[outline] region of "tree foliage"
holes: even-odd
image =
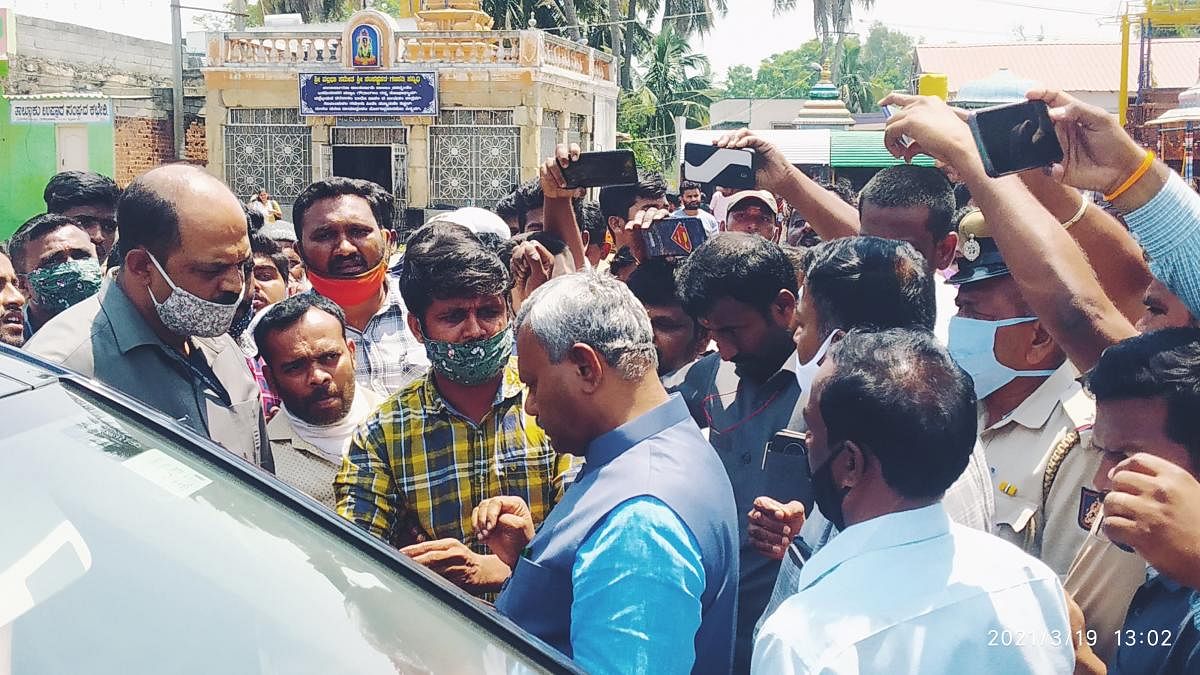
[[[674,165],[676,144],[675,118],[684,117],[689,128],[708,124],[713,91],[709,63],[706,56],[692,51],[687,39],[667,23],[654,39],[638,73],[635,89],[622,95],[618,105],[618,130],[633,139],[623,145],[632,148],[639,157],[639,166],[664,169]]]
[[[838,70],[840,74],[835,83],[841,91],[843,100],[853,112],[863,112],[876,109],[875,102],[889,91],[907,88],[913,69],[913,38],[877,23],[871,27],[865,40],[861,42],[854,36],[845,41]],[[822,46],[820,40],[810,40],[797,49],[776,54],[762,61],[756,70],[744,65],[733,66],[727,71],[723,85],[716,93],[716,98],[807,98],[819,75]]]

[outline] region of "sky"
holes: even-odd
[[[1019,26],[1027,36],[1045,35],[1046,40],[1115,41],[1119,36],[1115,16],[1122,0],[877,0],[869,11],[856,8],[854,30],[865,34],[874,20],[930,43],[991,43],[1015,41]],[[755,65],[772,54],[795,48],[814,37],[811,1],[799,0],[797,9],[780,16],[771,16],[771,0],[727,0],[730,10],[710,35],[696,41],[695,48],[708,56],[718,78],[733,64]],[[169,0],[0,0],[0,6],[16,7],[17,13],[86,25],[96,28],[166,42],[170,40]],[[223,10],[226,0],[179,0],[181,4]],[[184,32],[203,30],[193,21],[204,13],[183,10]]]

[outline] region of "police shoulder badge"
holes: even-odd
[[[1103,501],[1103,493],[1086,487],[1081,487],[1081,492],[1079,504],[1077,523],[1084,530],[1090,532],[1092,529],[1096,519],[1100,512]]]

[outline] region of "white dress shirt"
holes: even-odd
[[[1074,667],[1074,656],[1063,589],[1056,574],[1044,564],[997,537],[952,523],[941,503],[923,508],[885,515],[847,528],[813,556],[802,569],[799,592],[784,602],[765,623],[755,644],[752,672],[765,674],[836,673],[875,673],[893,675],[936,673],[1071,673]]]

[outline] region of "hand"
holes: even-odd
[[[1110,472],[1111,490],[1104,499],[1104,532],[1112,541],[1133,547],[1142,558],[1173,580],[1194,589],[1200,588],[1200,482],[1182,467],[1155,455],[1138,453],[1121,462]]]
[[[794,501],[784,504],[763,495],[755,500],[753,509],[748,513],[749,521],[749,538],[760,554],[775,560],[783,560],[788,547],[805,522],[805,510],[802,502]]]
[[[270,422],[276,414],[280,413],[280,406],[274,406],[264,412],[265,422]]]
[[[582,197],[586,191],[582,188],[568,189],[561,170],[579,159],[581,152],[579,144],[573,143],[569,145],[559,144],[556,148],[556,153],[554,157],[548,158],[539,169],[539,176],[542,189],[545,199],[572,199]]]
[[[750,129],[741,129],[724,135],[715,141],[714,145],[721,148],[744,149],[749,148],[755,151],[759,165],[756,172],[756,183],[758,188],[767,190],[777,194],[787,192],[786,186],[795,181],[796,170],[777,147],[768,141],[756,135]]]
[[[504,496],[484,500],[473,511],[474,528],[480,541],[484,542],[495,555],[511,569],[515,569],[517,562],[535,534],[532,515],[526,503],[519,497]]]
[[[1064,591],[1068,611],[1070,634],[1073,638],[1076,661],[1075,675],[1082,675],[1103,674],[1105,670],[1104,665],[1084,637],[1086,633],[1086,621],[1082,611],[1069,592]]]
[[[1057,179],[1076,188],[1100,191],[1106,194],[1113,192],[1138,168],[1146,153],[1121,127],[1117,118],[1101,108],[1084,103],[1065,93],[1053,90],[1032,90],[1027,95],[1028,99],[1045,101],[1050,107],[1050,116],[1064,153],[1064,161],[1052,168],[1052,175]]]
[[[634,259],[640,264],[649,257],[644,236],[644,231],[650,228],[654,222],[670,217],[670,210],[652,207],[637,212],[634,218],[626,222],[624,233],[625,244],[629,246]]]
[[[983,167],[972,134],[965,122],[968,112],[952,108],[939,98],[928,96],[914,96],[894,93],[881,100],[880,105],[897,105],[903,108],[887,121],[884,140],[885,146],[892,155],[909,163],[917,154],[926,154],[943,163],[952,165],[960,175],[983,175]],[[913,142],[906,146],[902,139],[907,135]]]
[[[526,241],[519,244],[514,248],[510,265],[514,285],[512,291],[513,307],[514,311],[518,310],[525,300],[539,287],[553,276],[554,258],[542,244],[534,241]]]
[[[415,544],[401,548],[400,552],[433,571],[460,587],[476,593],[488,592],[498,589],[511,574],[511,568],[505,565],[495,556],[487,556],[476,553],[460,541],[453,539],[441,539],[433,541]]]

